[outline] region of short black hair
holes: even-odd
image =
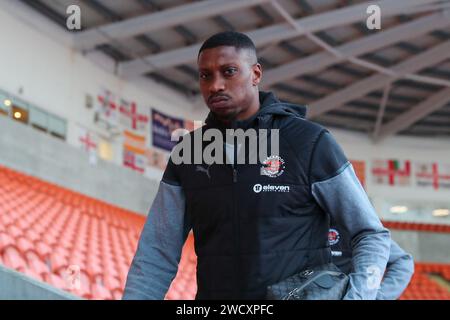
[[[203,50],[217,47],[222,46],[230,46],[234,47],[239,50],[242,49],[248,50],[252,52],[256,59],[257,55],[256,52],[256,48],[252,40],[246,35],[242,33],[233,31],[227,31],[223,32],[217,33],[210,37],[204,42],[199,50],[198,57]]]

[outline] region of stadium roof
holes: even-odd
[[[395,134],[426,136],[450,136],[450,0],[384,0],[380,1],[310,0],[245,0],[213,0],[201,1],[167,0],[20,0],[66,30],[67,7],[73,3],[81,7],[83,29],[73,34],[73,47],[87,54],[94,51],[102,52],[116,61],[118,74],[125,78],[148,77],[191,98],[199,95],[196,65],[197,52],[202,42],[213,33],[228,30],[244,32],[253,39],[258,48],[259,59],[265,71],[262,88],[273,90],[282,100],[309,105],[309,117],[324,125],[365,132],[377,141]],[[381,30],[371,30],[366,26],[367,8],[371,4],[378,4],[381,9]]]

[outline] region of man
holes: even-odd
[[[414,264],[413,257],[407,253],[393,240],[391,240],[389,259],[387,265],[385,273],[376,297],[377,300],[395,300],[399,298],[408,285],[414,272]],[[332,260],[334,264],[340,268],[342,272],[349,274],[352,272],[352,255],[350,238],[345,229],[337,226],[331,220],[331,227],[329,231],[329,242],[332,252]]]
[[[205,124],[197,133],[215,129],[226,135],[229,128],[246,130],[279,129],[279,154],[271,156],[255,164],[235,162],[238,152],[249,158],[249,152],[236,150],[233,144],[224,147],[226,155],[234,161],[230,164],[175,164],[173,152],[152,206],[127,278],[124,299],[163,299],[176,273],[182,248],[189,231],[193,230],[197,260],[197,299],[265,299],[267,287],[305,269],[330,262],[331,254],[327,239],[330,216],[349,231],[352,241],[353,269],[344,299],[375,299],[380,278],[385,269],[389,254],[390,232],[383,227],[343,152],[326,129],[305,119],[306,107],[281,102],[271,92],[259,92],[258,85],[262,76],[262,68],[257,61],[255,45],[246,35],[235,32],[224,32],[211,36],[202,46],[198,54],[199,84],[204,99],[210,111]],[[248,141],[239,149],[247,150]],[[201,151],[209,145],[204,140]],[[183,137],[183,141],[195,133]]]

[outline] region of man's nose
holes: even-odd
[[[221,77],[215,77],[211,83],[210,86],[210,92],[213,93],[214,93],[226,90],[225,89],[225,82],[223,78]]]

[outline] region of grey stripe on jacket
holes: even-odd
[[[323,181],[313,183],[312,188],[313,195],[322,208],[330,215],[334,221],[350,235],[352,252],[352,271],[349,275],[349,288],[344,299],[376,299],[381,280],[385,270],[389,256],[390,242],[390,232],[384,228],[359,181],[351,165],[348,161],[334,176]]]
[[[188,221],[185,221],[185,200],[182,187],[169,184],[161,181],[157,194],[151,208],[141,235],[136,253],[131,265],[127,278],[123,299],[132,300],[160,300],[164,299],[166,293],[177,272],[183,245],[191,228]]]

